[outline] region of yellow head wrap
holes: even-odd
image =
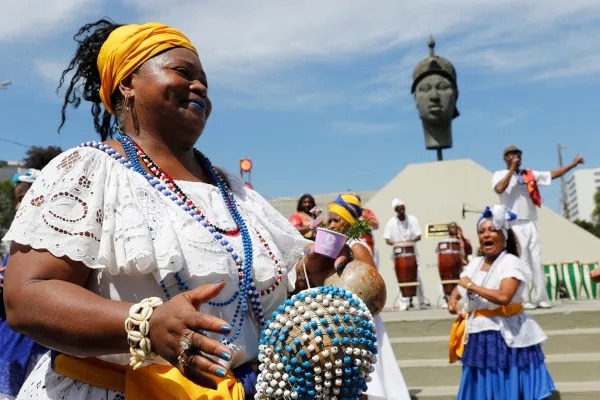
[[[148,23],[141,25],[132,24],[121,26],[113,31],[102,46],[97,59],[97,66],[101,80],[100,97],[107,111],[114,115],[110,97],[117,88],[120,82],[146,61],[164,50],[176,47],[184,47],[197,53],[196,49],[184,34],[175,29],[159,23]]]
[[[351,194],[344,194],[338,196],[333,202],[328,205],[328,210],[337,214],[343,219],[351,224],[353,224],[357,218],[359,218],[362,214],[361,201],[359,197],[355,195]]]

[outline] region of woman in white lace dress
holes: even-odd
[[[381,317],[377,315],[374,319],[377,332],[377,346],[379,351],[374,371],[370,375],[372,379],[368,384],[368,388],[363,400],[410,400],[410,395],[400,370],[390,341]],[[328,206],[329,215],[328,224],[329,229],[343,233],[362,215],[361,200],[356,194],[341,194]],[[371,248],[363,239],[355,239],[348,242],[355,259],[366,263],[377,268]]]
[[[83,26],[75,37],[78,48],[60,83],[70,76],[61,121],[69,104],[77,107],[82,99],[91,102],[94,125],[104,143],[88,142],[57,157],[42,172],[26,196],[4,241],[13,241],[4,290],[9,324],[54,351],[39,362],[20,392],[19,399],[177,399],[195,398],[242,399],[251,395],[260,332],[272,312],[287,298],[288,293],[307,287],[296,276],[302,256],[314,285],[321,285],[326,274],[350,258],[347,249],[335,261],[315,254],[296,229],[259,195],[230,173],[216,170],[194,146],[204,128],[212,107],[207,94],[207,79],[195,48],[181,32],[162,24],[116,25],[107,19]]]
[[[463,370],[457,400],[479,399],[484,400],[536,400],[548,398],[554,390],[554,384],[545,364],[541,345],[547,338],[538,324],[523,312],[524,292],[531,277],[529,269],[518,257],[518,245],[515,237],[509,226],[509,221],[517,217],[502,206],[495,206],[485,210],[477,225],[480,248],[482,255],[471,260],[460,275],[461,279],[449,299],[448,308],[451,313],[460,314],[452,329],[450,340],[450,363],[460,358],[463,365]],[[464,306],[459,306],[459,298]]]

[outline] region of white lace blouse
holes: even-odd
[[[489,317],[481,316],[475,317],[469,316],[467,323],[467,334],[476,333],[490,330],[499,331],[508,346],[518,348],[530,346],[544,342],[547,338],[539,325],[524,312],[510,317]],[[522,303],[526,300],[523,294],[527,287],[527,282],[531,280],[531,273],[523,262],[514,255],[505,253],[498,258],[488,271],[480,271],[484,257],[474,257],[459,276],[464,277],[470,277],[474,284],[490,289],[499,289],[502,280],[508,278],[515,278],[519,280],[519,286],[510,303]],[[472,293],[468,294],[465,289],[459,286],[459,293],[467,311],[479,309],[495,309],[498,305]]]
[[[69,150],[56,158],[45,168],[26,195],[11,227],[2,241],[13,241],[39,249],[46,249],[58,258],[64,256],[83,263],[93,271],[86,288],[108,299],[136,302],[148,296],[167,298],[160,283],[165,285],[170,298],[181,291],[173,273],[178,272],[187,287],[191,288],[225,279],[225,289],[212,301],[223,302],[229,299],[239,287],[238,270],[233,258],[202,225],[187,214],[170,199],[153,188],[144,177],[126,167],[98,149],[88,147]],[[266,319],[287,297],[287,292],[293,289],[296,277],[294,265],[301,256],[306,241],[290,223],[256,192],[245,187],[240,179],[226,172],[225,173],[252,238],[254,279],[258,290],[266,289],[275,282],[276,266],[257,236],[257,229],[281,263],[283,278],[280,285],[270,294],[261,297]],[[197,182],[177,181],[178,185],[211,222],[221,228],[234,229],[235,225],[216,186]],[[249,306],[240,335],[231,346],[234,353],[231,368],[257,357],[260,327]],[[225,307],[202,305],[200,310],[231,322],[235,311],[236,301]],[[241,235],[227,238],[237,254],[243,259]],[[129,354],[102,356],[105,360],[128,365]]]

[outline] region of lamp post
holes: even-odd
[[[561,185],[561,199],[563,215],[566,219],[569,219],[569,212],[567,192],[566,188],[565,177],[561,175],[560,179]],[[563,168],[562,154],[562,150],[566,149],[566,147],[560,144],[557,144],[558,154],[559,168]]]

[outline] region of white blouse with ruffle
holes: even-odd
[[[81,262],[93,271],[86,288],[108,299],[137,302],[146,297],[157,296],[167,300],[160,285],[162,281],[172,297],[180,292],[174,275],[177,271],[189,288],[225,279],[225,288],[213,301],[223,302],[229,299],[239,287],[237,266],[232,257],[211,233],[168,198],[152,187],[143,176],[131,170],[98,149],[88,147],[72,149],[55,158],[42,172],[26,195],[11,227],[2,241],[13,241],[39,249],[45,249],[57,257],[66,257]],[[273,292],[261,298],[266,318],[286,300],[288,291],[293,289],[296,277],[294,265],[298,261],[307,242],[289,222],[256,192],[245,187],[239,178],[224,172],[252,237],[254,279],[258,290],[266,289],[275,282],[276,266],[256,234],[256,229],[270,246],[280,263],[283,275],[281,283]],[[214,225],[226,229],[235,229],[235,224],[216,186],[199,182],[177,181],[178,185]],[[249,307],[240,335],[231,346],[235,354],[230,367],[238,366],[257,357],[260,326]],[[228,306],[218,307],[203,304],[199,310],[231,322],[235,311],[236,301]],[[244,258],[241,235],[226,237],[239,257]],[[106,360],[121,364],[129,364],[129,353],[100,357]],[[217,339],[221,335],[209,334]]]
[[[469,334],[492,330],[500,332],[508,347],[521,348],[541,343],[548,338],[539,325],[523,311],[522,313],[509,317],[491,317],[479,316],[475,317],[469,316],[467,323],[467,333]],[[527,284],[531,279],[531,274],[524,262],[514,255],[505,253],[498,258],[488,271],[481,271],[480,267],[483,261],[483,257],[477,257],[471,260],[459,277],[470,277],[474,284],[490,289],[498,290],[503,279],[512,278],[519,280],[519,287],[509,304],[521,303],[525,301],[524,292],[527,288]],[[458,290],[467,311],[479,309],[493,309],[500,306],[483,298],[469,293],[464,288],[459,286]]]

